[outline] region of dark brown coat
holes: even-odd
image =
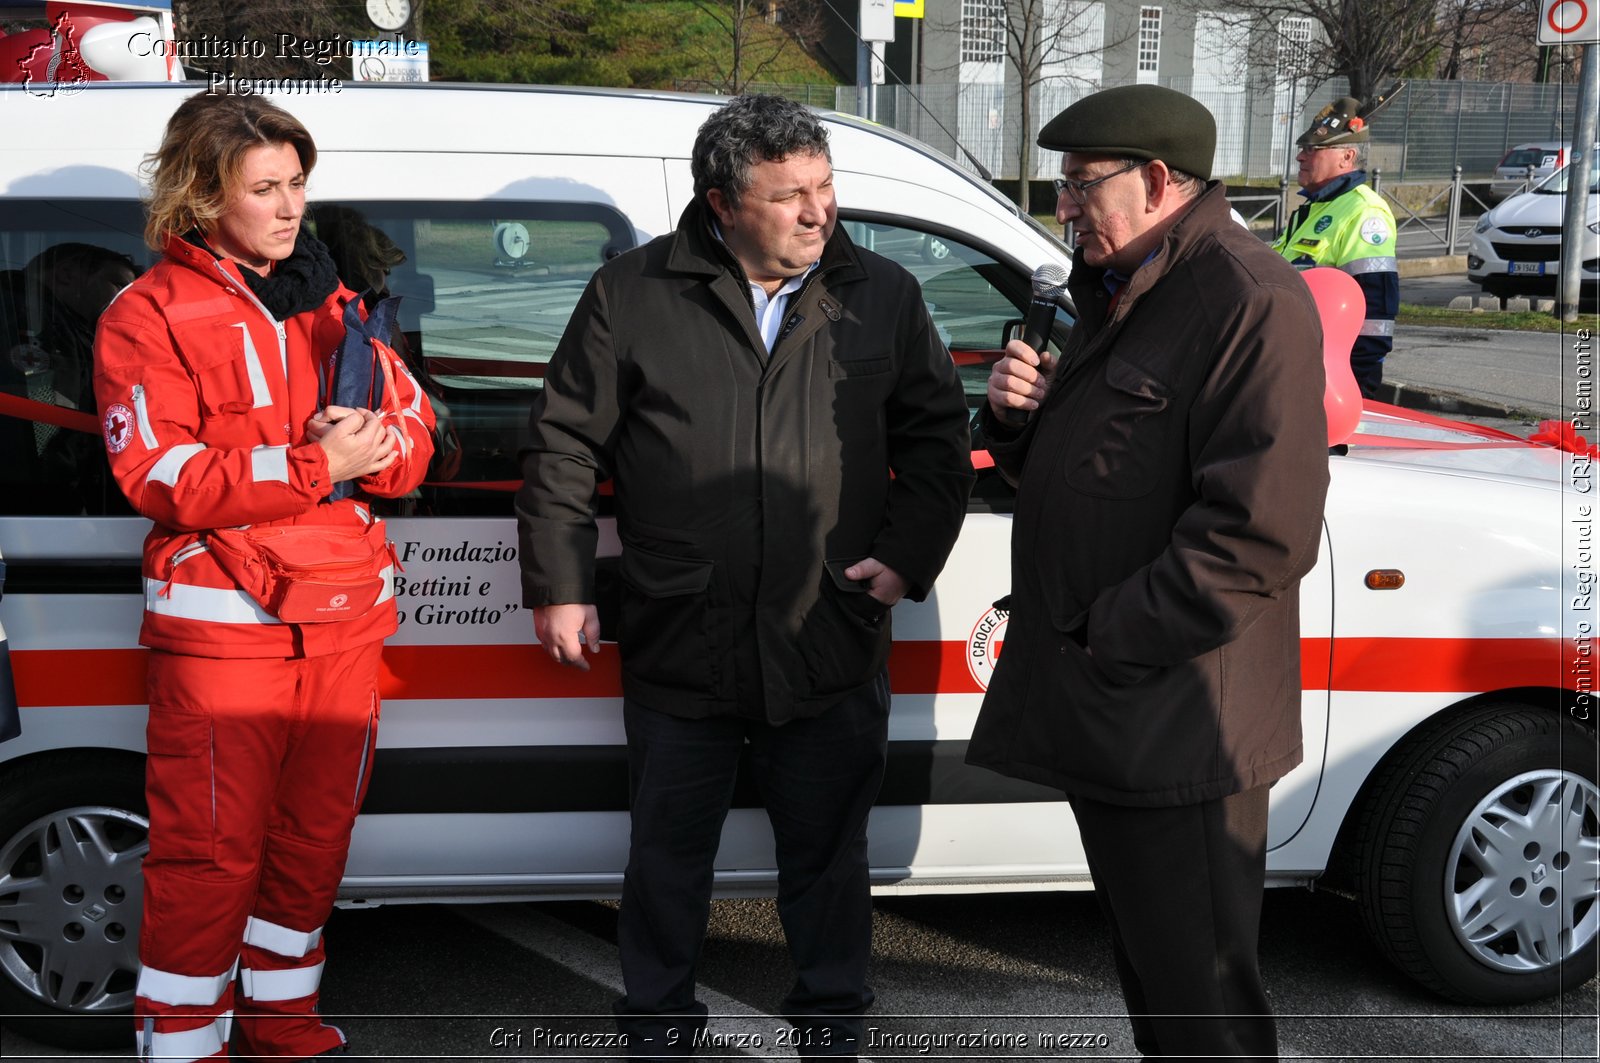
[[[1298,582],[1316,561],[1328,477],[1320,318],[1306,286],[1292,267],[1230,218],[1222,186],[1215,184],[1171,227],[1157,254],[1133,275],[1108,321],[1103,272],[1076,261],[1070,288],[1080,314],[1045,403],[1019,437],[983,414],[997,465],[1019,485],[1013,534],[1011,610],[1006,642],[970,744],[968,762],[1107,802],[1149,806],[1197,803],[1274,781],[1301,761]]]

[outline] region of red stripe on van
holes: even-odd
[[[1564,660],[1562,639],[1509,639],[1351,638],[1343,639],[1309,638],[1302,640],[1302,672],[1305,689],[1378,692],[1473,692],[1520,687],[1576,687],[1580,660]],[[542,651],[527,645],[388,646],[379,690],[385,698],[431,699],[616,697],[621,693],[620,658],[614,644],[589,657],[589,673],[555,665]],[[144,704],[146,649],[11,650],[11,656],[19,703],[26,707]],[[981,693],[967,665],[965,641],[901,641],[894,644],[890,665],[893,691],[898,694]]]
[[[620,656],[615,644],[604,644],[598,654],[586,655],[591,670],[585,672],[555,663],[536,645],[386,646],[379,692],[385,698],[437,699],[538,697],[543,698],[613,697],[621,695]]]
[[[1480,691],[1521,687],[1576,687],[1575,662],[1564,661],[1562,639],[1487,639],[1359,638],[1302,639],[1303,675],[1307,687],[1322,686],[1320,677],[1314,679],[1306,665],[1312,660],[1311,643],[1323,643],[1318,653],[1324,657],[1331,652],[1332,666],[1329,688],[1344,691],[1417,692],[1449,690]]]
[[[146,704],[145,680],[148,649],[43,650],[11,650],[10,654],[18,702],[23,707]]]

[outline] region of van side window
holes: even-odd
[[[840,218],[854,243],[893,260],[918,279],[929,314],[942,342],[950,349],[969,405],[974,411],[985,401],[991,368],[1000,356],[1009,335],[1016,333],[1031,298],[1031,276],[960,240],[938,232],[919,229],[902,222],[876,218]],[[973,512],[1010,512],[1016,494],[986,459],[986,444],[980,431],[973,433],[974,459],[979,475],[968,502]],[[1059,308],[1054,333],[1058,348],[1071,326],[1072,317]]]
[[[956,363],[970,407],[974,408],[984,400],[990,368],[1000,355],[1006,341],[1007,325],[1022,318],[1029,295],[1026,278],[982,251],[951,237],[890,222],[840,219],[856,245],[876,252],[904,267],[918,279],[933,323]]]
[[[509,492],[521,478],[516,456],[525,436],[528,404],[583,289],[598,265],[635,245],[634,229],[617,210],[602,204],[540,203],[349,202],[313,204],[307,220],[330,249],[345,285],[372,301],[386,294],[402,295],[395,346],[407,358],[439,414],[438,453],[425,486],[399,508],[425,515],[510,514]],[[96,321],[115,294],[156,261],[142,241],[143,209],[137,201],[6,200],[0,204],[0,515],[125,515],[133,513],[109,475],[92,389],[92,349]]]
[[[516,454],[526,437],[528,406],[582,291],[599,265],[634,246],[633,226],[612,207],[601,204],[521,202],[348,202],[313,204],[312,226],[329,249],[346,285],[371,301],[386,294],[401,295],[395,344],[427,391],[439,420],[436,456],[420,495],[405,506],[409,512],[443,515],[510,514],[508,494],[522,480]]]
[[[97,320],[114,296],[154,261],[142,238],[143,212],[138,202],[6,199],[0,206],[0,515],[126,515],[132,512],[109,474],[93,392],[93,340]]]

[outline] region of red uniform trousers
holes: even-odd
[[[147,793],[150,809],[150,852],[144,863],[144,897],[136,1012],[139,1059],[191,1060],[227,1056],[231,1019],[237,1019],[236,1050],[243,1056],[305,1058],[341,1046],[344,1036],[317,1016],[318,989],[324,958],[322,931],[343,873],[353,823],[367,786],[380,714],[376,686],[382,642],[342,652],[302,659],[214,659],[152,651],[150,658]]]

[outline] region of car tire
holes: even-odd
[[[924,234],[921,245],[920,254],[924,261],[929,264],[935,264],[945,261],[951,255],[951,249],[948,243],[931,234]]]
[[[0,774],[0,1009],[10,1030],[35,1040],[65,1048],[108,1048],[130,1045],[142,893],[141,864],[149,842],[141,758],[131,755],[77,753],[29,760]]]
[[[1369,934],[1391,962],[1420,984],[1452,1000],[1477,1004],[1517,1004],[1542,999],[1582,985],[1595,975],[1600,899],[1596,895],[1597,819],[1600,803],[1595,777],[1595,732],[1556,713],[1510,704],[1487,704],[1438,721],[1410,738],[1386,763],[1365,806],[1356,839],[1356,892]]]

